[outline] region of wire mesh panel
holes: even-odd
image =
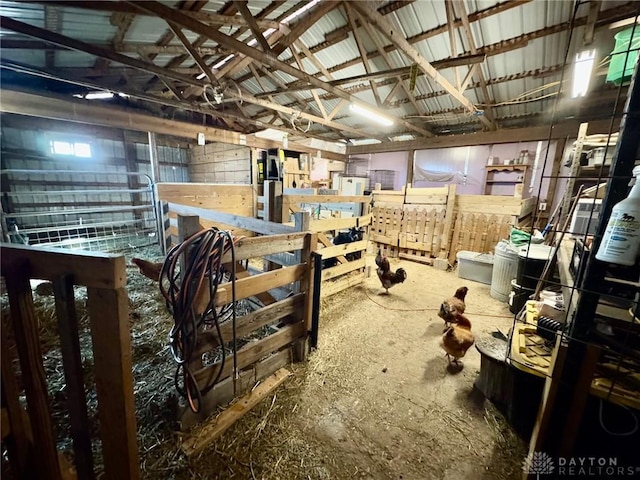
[[[374,189],[376,183],[381,183],[381,190],[393,190],[394,188],[396,170],[371,170],[369,173],[369,189],[372,190]]]
[[[157,243],[158,238],[154,206],[154,195],[151,180],[148,175],[117,170],[112,172],[49,170],[6,169],[0,171],[3,178],[2,224],[5,241],[31,245],[44,245],[72,249],[108,252],[120,252]]]

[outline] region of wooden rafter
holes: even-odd
[[[308,82],[310,86],[323,89],[347,100],[363,102],[344,91],[295,68],[271,55],[265,55],[260,51],[249,46],[216,30],[210,28],[189,16],[158,2],[146,2],[136,1],[130,3],[156,14],[162,18],[170,18],[172,22],[179,24],[183,27],[188,28],[196,33],[207,36],[219,44],[236,51],[240,54],[248,56],[261,63],[273,66],[287,74]],[[403,119],[394,118],[399,124],[421,135],[432,135],[428,131]],[[373,106],[366,107],[381,115],[389,117],[387,113]],[[263,106],[272,105],[269,101]],[[278,50],[274,48],[274,53]]]
[[[381,15],[377,11],[369,2],[356,2],[352,4],[358,11],[375,25],[381,33],[399,48],[414,62],[432,79],[439,84],[456,100],[470,112],[475,112],[476,108],[461,92],[437,71],[401,34]],[[481,116],[480,119],[485,118]]]
[[[276,58],[281,54],[303,33],[312,25],[323,16],[334,8],[337,4],[333,2],[324,2],[314,9],[303,19],[295,23],[291,29],[289,26],[283,26],[271,35],[268,40],[270,45],[273,45],[272,49],[272,53]],[[241,70],[255,60],[250,56],[238,56],[238,58],[231,62],[219,72],[218,78],[222,78],[232,75]],[[297,5],[288,11],[292,13],[300,7]]]
[[[327,115],[326,119],[329,120],[333,119],[340,110],[347,104],[346,100],[342,99],[341,99],[331,112]]]
[[[94,45],[104,48],[111,48],[115,51],[121,53],[138,53],[146,55],[157,54],[176,55],[184,53],[184,47],[179,45],[170,45],[164,46],[139,43],[122,43],[118,45],[98,44]],[[2,41],[2,49],[46,50],[57,50],[64,49],[64,47],[37,40],[22,40],[8,39]],[[196,49],[200,55],[218,55],[222,53],[222,50],[216,47],[201,47]]]
[[[363,44],[358,31],[358,26],[356,25],[355,16],[348,2],[343,3],[351,29],[355,41],[362,60],[366,73],[370,75],[372,73],[366,49]],[[375,81],[369,80],[370,85],[377,105],[381,106],[381,101],[379,93],[377,89]]]
[[[457,57],[457,51],[456,30],[454,26],[455,19],[455,15],[453,10],[453,6],[450,0],[445,0],[445,5],[446,15],[448,27],[448,33],[451,52],[451,57]],[[462,91],[465,91],[461,87],[460,75],[457,67],[454,67],[454,77],[456,82],[456,86]]]
[[[463,24],[463,28],[471,53],[474,54],[478,52],[473,36],[464,1],[460,0],[451,0],[455,9],[459,15]],[[491,109],[492,98],[491,97],[481,68],[477,68],[476,70],[481,89],[485,102],[485,106],[484,110],[485,116],[480,118],[485,118],[489,122],[484,122],[491,130],[495,130],[496,126]]]
[[[585,27],[583,38],[583,45],[588,46],[592,44],[594,40],[595,36],[595,28],[602,2],[601,0],[591,0],[589,3],[589,10]]]
[[[390,69],[394,66],[389,54],[386,53],[383,46],[376,36],[372,26],[362,18],[359,12],[357,12],[361,23],[373,41],[384,60]],[[405,84],[402,77],[397,77],[400,86],[416,111],[419,116],[423,113],[417,102],[413,94]]]
[[[305,56],[308,60],[312,62],[317,69],[324,75],[327,80],[331,81],[333,80],[333,76],[319,60],[309,50],[300,39],[294,41],[293,45],[295,45]]]
[[[79,51],[126,65],[150,73],[186,83],[192,85],[202,86],[204,84],[189,76],[173,72],[172,70],[161,67],[154,64],[123,55],[108,49],[90,44],[28,24],[4,16],[0,16],[0,21],[2,24],[3,28],[20,33],[65,47],[74,50]]]
[[[96,1],[58,0],[38,0],[39,3],[44,3],[54,5],[108,12],[149,16],[153,15],[146,12],[141,12],[136,8],[123,1],[108,1],[100,0]],[[184,6],[182,10],[188,15],[212,26],[222,26],[229,25],[241,27],[248,27],[247,21],[238,15],[228,15],[211,12],[204,12],[193,9],[186,11]],[[277,29],[280,25],[277,21],[262,19],[256,19],[258,26],[263,29],[273,28]],[[280,4],[284,2],[274,2]]]
[[[469,21],[474,22],[495,15],[530,2],[531,0],[508,0],[491,7],[484,9],[469,15]],[[310,52],[316,54],[328,48],[333,46],[347,38],[350,26],[346,25],[325,34],[325,41],[309,48]],[[408,38],[407,41],[412,45],[447,32],[448,25],[444,24]],[[360,58],[358,57],[328,69],[332,74],[360,63]],[[385,46],[385,51],[388,53],[398,50],[395,44]],[[380,54],[374,51],[368,53],[370,59],[377,58]],[[247,78],[241,76],[237,81],[241,83]],[[455,26],[457,27],[462,25],[461,21],[456,21]],[[395,2],[394,9],[402,7]],[[384,16],[384,7],[378,10]],[[290,64],[294,61],[290,59]]]
[[[202,71],[207,77],[211,83],[217,83],[216,79],[211,70],[197,51],[181,30],[179,26],[169,22],[169,26],[173,33],[180,41],[196,63]]]
[[[266,99],[259,99],[245,92],[238,94],[231,89],[226,92],[232,98],[241,100],[273,110],[278,111],[296,118],[305,119],[330,128],[334,130],[348,132],[357,137],[371,137],[361,129],[354,128],[332,121],[328,121],[321,117],[265,100]]]
[[[395,79],[379,85],[379,86],[397,83],[397,77],[404,79],[408,78],[412,67],[398,67],[376,72],[338,79],[329,81],[330,85],[337,86],[359,83],[380,78],[393,78]],[[432,62],[433,66],[438,69],[448,68],[454,66],[472,65],[483,62],[486,57],[483,53],[474,55],[466,55],[451,59],[445,59]],[[295,81],[286,85],[286,89],[270,92],[270,94],[277,94],[300,90],[307,90],[308,86],[299,81]],[[332,74],[327,71],[328,77],[333,78]],[[418,76],[423,75],[423,72],[419,71]]]
[[[234,4],[239,12],[247,23],[254,37],[261,47],[266,54],[271,53],[271,48],[264,36],[257,23],[256,19],[254,18],[249,10],[247,3],[243,1],[239,1],[235,0]]]
[[[383,102],[383,106],[389,107],[391,101],[397,93],[400,88],[402,88],[402,80],[398,80],[387,96]]]
[[[486,84],[490,85],[519,80],[526,78],[542,78],[559,74],[564,67],[562,64],[553,66],[505,76],[488,80]],[[419,95],[415,97],[418,101],[437,97],[449,94],[443,90],[437,91]],[[407,98],[390,101],[389,107],[395,108],[410,101]],[[349,89],[353,93],[369,89],[368,85],[362,84],[361,87]],[[378,83],[379,86],[388,85],[394,85],[394,79],[388,79]],[[331,100],[337,98],[331,94],[320,95],[321,100]],[[476,83],[472,85],[477,89],[480,85]]]
[[[326,119],[327,117],[327,113],[316,91],[312,88],[311,93],[320,112],[323,118]],[[291,46],[290,49],[292,53],[295,58],[297,63],[300,70],[304,71],[304,67],[302,62],[294,46]]]

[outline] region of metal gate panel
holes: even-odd
[[[0,171],[3,178],[2,207],[2,226],[4,240],[8,242],[106,252],[120,252],[159,243],[153,185],[150,177],[143,173],[120,171],[91,171],[7,169]]]

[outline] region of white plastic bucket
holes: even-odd
[[[511,291],[511,282],[517,276],[518,258],[518,250],[511,247],[508,242],[502,241],[496,245],[492,272],[490,293],[491,297],[503,302],[508,302]]]

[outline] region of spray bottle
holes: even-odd
[[[640,166],[636,166],[633,170],[635,180],[632,188],[628,196],[613,207],[603,238],[596,255],[596,260],[628,266],[634,266],[640,244],[640,183],[637,178],[640,174]]]

